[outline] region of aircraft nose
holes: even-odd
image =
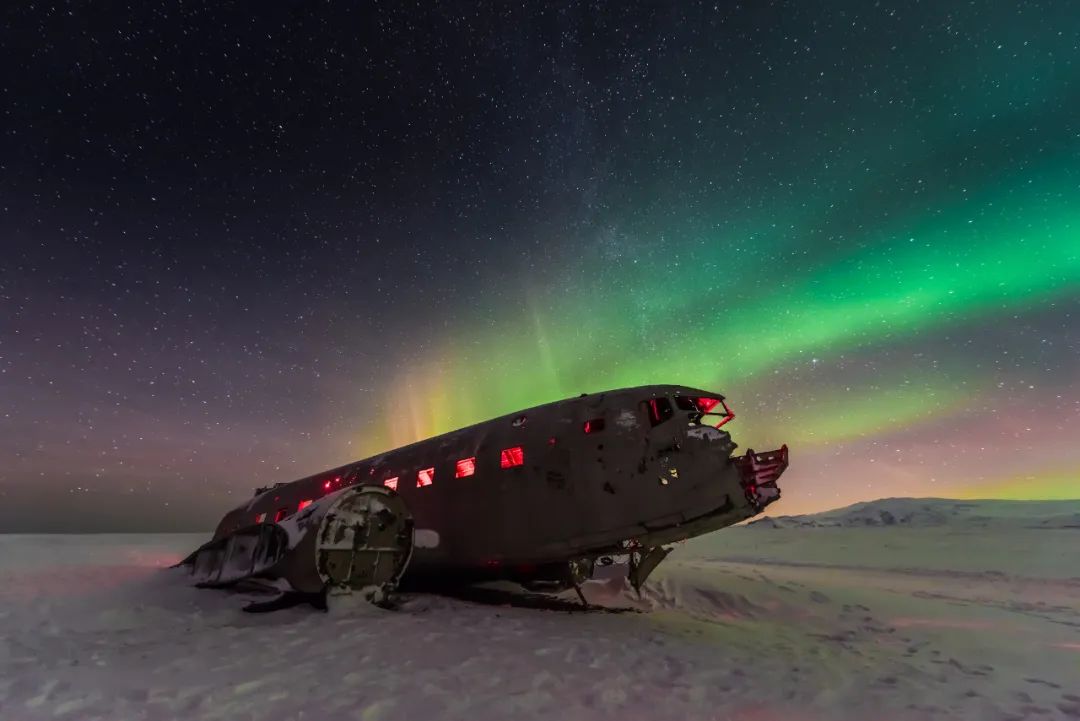
[[[740,470],[742,486],[748,500],[755,509],[759,511],[781,497],[777,481],[789,464],[788,448],[785,444],[779,449],[756,454],[751,448],[745,455],[733,459]]]

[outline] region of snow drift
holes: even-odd
[[[455,719],[554,718],[626,721],[668,719],[808,720],[843,719],[1067,719],[1080,717],[1080,572],[1077,561],[1080,531],[1067,523],[1077,506],[893,499],[788,522],[733,528],[682,544],[637,596],[616,579],[586,584],[589,601],[620,613],[541,610],[421,595],[406,597],[396,612],[363,605],[321,613],[300,607],[258,617],[240,612],[247,595],[194,589],[182,573],[164,569],[206,538],[202,536],[0,536],[0,717],[3,721],[201,719]],[[896,522],[863,523],[885,512]]]

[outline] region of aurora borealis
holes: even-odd
[[[793,459],[776,512],[795,513],[885,496],[1076,498],[1080,489],[1080,26],[1071,3],[850,3],[542,5],[525,9],[429,10],[286,4],[252,14],[232,6],[144,7],[123,18],[78,4],[68,16],[41,7],[10,11],[3,30],[4,65],[27,69],[0,86],[5,105],[0,166],[0,530],[204,528],[258,484],[292,478],[530,405],[614,387],[671,382],[725,392],[738,414],[730,432],[742,448],[790,444]]]

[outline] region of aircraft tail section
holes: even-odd
[[[396,587],[411,558],[413,546],[413,522],[403,500],[395,493],[379,486],[353,486],[326,496],[295,515],[276,524],[257,524],[248,526],[203,545],[181,563],[189,567],[196,584],[202,587],[227,587],[248,579],[284,579],[293,592],[309,596],[355,592],[376,603],[383,603]]]

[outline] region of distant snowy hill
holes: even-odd
[[[783,528],[939,527],[946,526],[961,528],[1040,528],[1049,529],[1080,528],[1080,500],[1070,501],[957,500],[933,498],[890,498],[865,502],[829,511],[806,515],[766,517],[752,522],[746,526],[762,529]]]
[[[1080,562],[1075,551],[1080,547],[1080,501],[1024,501],[891,498],[856,504],[844,508],[808,515],[770,517],[689,540],[677,547],[674,558],[770,565],[777,563],[897,571],[919,569],[923,572],[1002,575],[1048,578],[1064,575],[1080,581]]]

